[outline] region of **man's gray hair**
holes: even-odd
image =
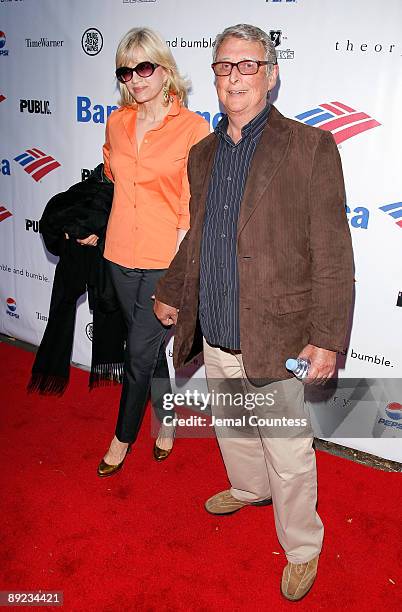
[[[272,64],[277,64],[277,57],[274,45],[269,35],[261,29],[255,26],[248,24],[238,24],[227,28],[221,33],[216,36],[214,44],[213,57],[213,61],[217,61],[216,60],[220,45],[228,38],[233,37],[252,42],[260,42],[264,49],[266,62],[267,60],[271,65],[267,65],[268,72],[272,72]]]

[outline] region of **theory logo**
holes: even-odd
[[[354,52],[366,54],[374,53],[378,54],[383,53],[395,53],[396,57],[399,51],[397,43],[383,42],[375,42],[371,41],[367,42],[360,42],[356,43],[348,39],[342,42],[338,41],[335,44],[335,50],[338,52],[345,52],[345,51],[350,53]]]
[[[50,102],[47,100],[24,99],[20,99],[20,112],[25,112],[37,114],[46,114],[50,115],[51,113],[49,106],[50,106]]]
[[[339,144],[348,139],[370,129],[380,126],[380,123],[363,112],[358,112],[354,109],[340,102],[333,102],[329,103],[323,103],[312,109],[296,115],[296,119],[308,125],[316,126],[324,130],[330,131],[333,135],[336,143]]]
[[[1,222],[12,216],[12,213],[5,208],[4,206],[0,205],[0,222]]]
[[[37,148],[32,148],[17,156],[14,160],[37,182],[42,178],[62,165],[52,157],[46,154]]]

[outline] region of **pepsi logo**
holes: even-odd
[[[6,299],[7,309],[11,312],[15,312],[17,308],[16,301],[12,298],[10,297]]]
[[[402,418],[402,404],[398,402],[389,402],[385,408],[385,412],[388,417],[393,420],[401,420]]]

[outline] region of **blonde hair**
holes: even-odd
[[[166,86],[171,94],[175,94],[182,105],[187,107],[188,94],[190,87],[190,82],[179,74],[178,67],[170,50],[166,43],[160,35],[151,29],[143,27],[130,29],[123,37],[119,43],[116,53],[116,68],[129,65],[132,60],[132,54],[135,48],[139,48],[143,51],[151,62],[156,63],[164,68],[167,73],[167,77]],[[128,91],[124,84],[118,82],[120,93],[119,105],[123,106],[136,106],[135,101]]]

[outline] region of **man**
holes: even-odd
[[[323,383],[334,374],[337,351],[343,351],[352,298],[353,270],[351,241],[344,208],[344,186],[339,154],[331,134],[285,118],[267,100],[279,76],[275,50],[267,34],[256,27],[242,24],[228,28],[215,39],[213,67],[218,98],[227,112],[213,133],[192,148],[188,165],[191,193],[191,227],[168,271],[158,284],[154,312],[165,325],[177,323],[174,350],[174,367],[181,367],[198,351],[198,327],[204,336],[204,357],[209,389],[238,388],[276,398],[274,406],[255,406],[251,412],[259,416],[292,416],[284,433],[276,434],[271,427],[226,425],[216,432],[232,489],[218,493],[206,502],[206,509],[213,514],[229,514],[248,506],[273,504],[276,532],[289,562],[283,572],[281,591],[290,600],[302,599],[314,583],[324,530],[316,509],[316,471],[312,429],[291,427],[296,420],[300,423],[304,416],[303,385],[284,368],[287,357],[298,356],[311,360],[307,383]],[[218,403],[212,406],[213,416],[227,416],[230,411]]]

